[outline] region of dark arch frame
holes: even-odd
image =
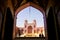
[[[3,30],[2,35],[2,40],[8,39],[7,40],[9,39],[12,40],[12,36],[13,30],[12,32],[13,28],[13,19],[11,11],[9,7],[7,7],[5,11],[6,15],[5,13],[4,20],[4,24],[3,28],[2,32]],[[9,36],[9,37],[8,38],[8,36]]]
[[[18,8],[17,9],[15,12],[14,24],[13,35],[13,40],[15,37],[15,33],[16,21],[16,17],[18,13],[19,12],[25,8],[29,6],[31,6],[37,9],[43,13],[44,23],[45,28],[44,26],[45,30],[46,39],[48,39],[47,32],[47,26],[46,22],[45,11],[43,10],[44,9],[39,6],[31,2],[29,2],[27,3],[23,5]]]
[[[57,23],[58,23],[56,17],[57,15],[55,13],[55,9],[51,6],[49,9],[47,20],[47,24],[48,32],[49,40],[52,39],[52,38],[58,40],[59,39],[58,36],[58,32],[59,28],[57,31],[58,26]],[[52,35],[54,36],[51,36]],[[53,37],[54,37],[55,38],[53,38]]]
[[[19,14],[17,13],[19,12],[25,8],[29,6],[31,6],[37,9],[43,13],[43,15],[45,15],[45,11],[42,9],[44,8],[42,8],[36,4],[32,3],[33,2],[29,2],[23,5],[16,9],[18,10],[15,11],[15,15]]]

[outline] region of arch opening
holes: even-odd
[[[30,4],[32,5],[27,5],[27,4],[20,7],[19,7],[15,13],[14,26],[13,36],[16,37],[41,37],[45,38],[46,37],[47,39],[47,33],[46,20],[45,14],[44,10],[40,7],[32,3]],[[28,4],[29,4],[29,3],[28,2]]]
[[[18,32],[16,33],[16,37],[39,37],[40,34],[43,34],[45,38],[44,24],[44,20],[42,12],[35,8],[31,6],[29,6],[19,12],[18,13],[16,17],[16,28],[19,28],[17,30]],[[30,28],[32,31],[31,33],[27,33],[30,32],[28,30],[28,26],[32,26],[32,29]],[[24,31],[20,32],[22,30]],[[35,30],[35,34],[34,32]],[[21,30],[19,31],[18,30]],[[21,34],[21,35],[20,36],[20,34]],[[33,36],[33,34],[34,34],[34,35]]]

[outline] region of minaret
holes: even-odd
[[[27,26],[28,22],[29,21],[25,20],[24,27],[24,32],[26,35],[27,31]]]
[[[36,20],[33,20],[34,26],[35,28],[36,26]]]
[[[37,32],[36,27],[36,20],[33,20],[34,26],[34,30],[33,28],[34,32],[35,34]]]
[[[24,25],[25,27],[26,28],[28,21],[26,19]]]

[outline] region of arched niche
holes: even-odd
[[[17,16],[19,13],[20,12],[25,9],[27,8],[28,10],[28,7],[32,7],[32,9],[36,9],[40,12],[42,13],[43,17],[44,21],[43,19],[44,23],[45,37],[47,38],[47,31],[46,20],[45,13],[43,9],[39,6],[31,2],[30,2],[26,3],[26,4],[19,7],[15,12],[14,24],[13,36],[14,39],[16,37],[15,33],[16,35],[16,31],[17,33],[19,28],[17,27],[16,26],[16,22]],[[27,11],[26,10],[26,12],[27,12]],[[35,10],[35,12],[36,12],[36,11]],[[35,13],[35,15],[36,15],[36,14]]]
[[[3,40],[10,40],[8,39],[12,40],[12,34],[13,30],[12,32],[13,28],[13,19],[11,11],[9,7],[6,9],[6,14],[4,18],[5,18],[4,29],[3,36]]]
[[[48,32],[49,39],[47,40],[51,40],[52,38],[58,40],[56,39],[58,39],[58,33],[56,23],[57,25],[56,21],[56,17],[55,12],[53,7],[50,7],[48,14],[47,20],[47,24]],[[54,36],[51,36],[52,35]],[[55,38],[53,38],[53,37],[54,37]]]

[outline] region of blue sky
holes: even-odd
[[[27,20],[28,20],[28,23],[32,23],[34,19],[35,21],[36,19],[37,24],[37,27],[44,27],[44,21],[42,12],[41,12],[35,8],[31,6],[30,6],[26,8],[21,11],[17,14],[16,25],[18,27],[24,27],[24,21]]]

